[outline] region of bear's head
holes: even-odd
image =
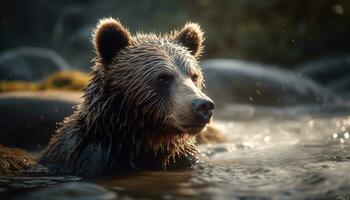
[[[112,123],[116,130],[129,136],[123,136],[124,141],[130,139],[137,143],[137,141],[147,142],[153,150],[164,148],[173,148],[177,151],[182,150],[182,146],[203,130],[211,120],[215,103],[200,90],[204,84],[202,72],[197,60],[202,51],[203,34],[198,24],[187,23],[183,28],[164,35],[146,34],[139,33],[133,36],[118,20],[109,18],[100,20],[93,34],[93,42],[96,53],[95,63],[93,75],[95,79],[99,79],[98,84],[90,83],[90,88],[99,87],[98,92],[87,90],[87,94],[104,96],[103,101],[110,103],[99,107],[97,112],[104,113],[107,108],[112,118],[104,123]],[[90,104],[95,100],[92,96]]]

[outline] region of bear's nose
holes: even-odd
[[[213,111],[215,106],[213,102],[209,99],[194,99],[192,102],[192,108],[193,110],[196,114],[198,118],[199,123],[208,123],[210,120],[213,114]]]

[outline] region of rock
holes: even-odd
[[[19,47],[5,52],[0,55],[0,80],[13,81],[38,81],[42,80],[55,72],[63,70],[67,70],[71,69],[68,63],[54,51],[49,49],[33,47]]]
[[[205,76],[206,86],[205,91],[215,102],[218,107],[229,104],[244,104],[264,106],[276,106],[280,107],[293,106],[303,104],[321,104],[326,102],[332,98],[330,92],[326,90],[307,78],[285,70],[279,69],[273,66],[263,65],[245,61],[225,59],[209,59],[211,60],[206,60],[201,63]]]
[[[95,184],[84,182],[72,182],[70,183],[65,183],[58,185],[37,190],[37,191],[28,194],[18,199],[25,200],[48,200],[46,199],[55,200],[109,200],[113,200],[117,199],[117,194],[104,188],[101,186]]]
[[[13,147],[19,147],[28,150],[39,150],[47,145],[48,140],[56,128],[56,124],[63,121],[64,117],[70,115],[73,111],[72,107],[76,105],[80,102],[81,93],[77,92],[55,92],[51,91],[44,92],[13,92],[0,94],[0,143]]]
[[[0,175],[4,175],[11,172],[16,172],[24,170],[36,164],[36,162],[29,154],[22,150],[17,148],[8,148],[0,144]]]
[[[350,91],[350,55],[344,56],[325,58],[318,60],[305,63],[297,66],[297,72],[309,77],[324,86],[333,90],[344,91]]]

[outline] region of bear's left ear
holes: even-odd
[[[202,52],[203,48],[202,44],[204,40],[203,36],[203,32],[198,24],[194,23],[188,23],[179,31],[174,33],[173,38],[175,41],[188,48],[188,49],[191,53],[193,55],[197,58],[199,57]]]
[[[129,45],[132,39],[130,32],[125,28],[123,26],[119,21],[112,18],[106,18],[100,20],[93,34],[93,42],[96,53],[102,64],[106,65],[110,64],[119,51]]]

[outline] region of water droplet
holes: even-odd
[[[347,139],[349,139],[350,137],[349,132],[345,132],[344,134],[344,138]]]
[[[310,127],[314,127],[314,121],[312,120],[311,119],[308,123],[308,124]]]
[[[342,6],[338,4],[337,4],[335,5],[334,5],[333,9],[335,14],[342,15],[344,14],[344,10]]]
[[[269,143],[271,139],[270,136],[265,136],[264,138],[264,142],[268,143],[268,141]]]
[[[337,135],[339,134],[335,133],[331,136],[335,139],[339,136]]]

